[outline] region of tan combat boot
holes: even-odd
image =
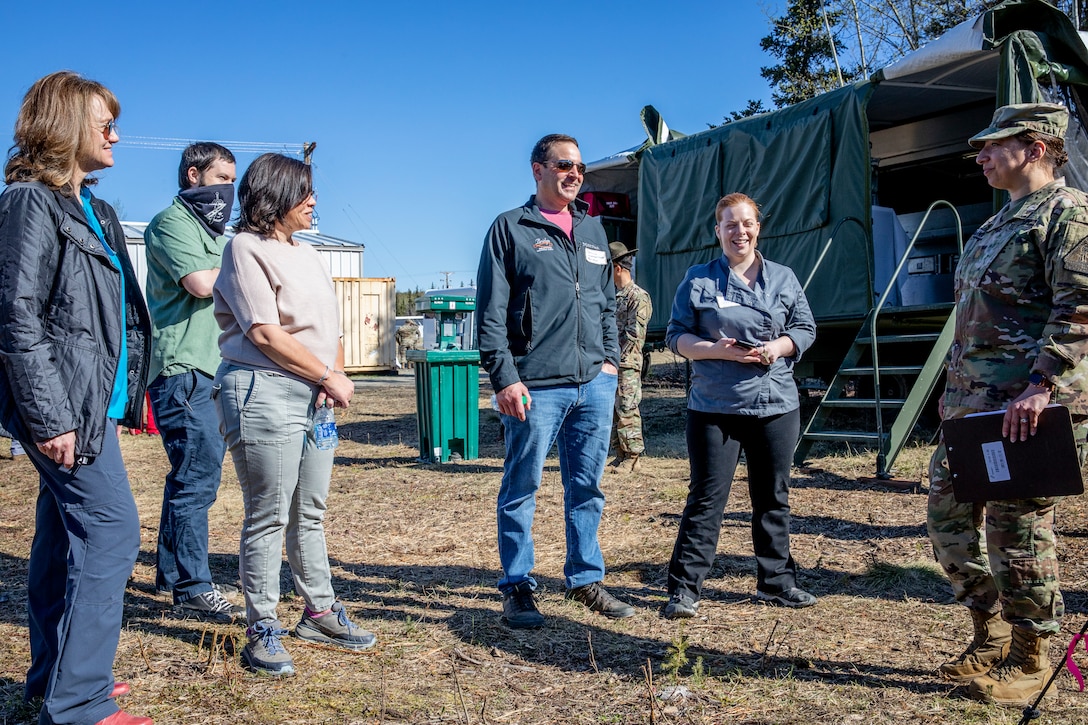
[[[637,472],[641,470],[640,454],[633,454],[630,458],[630,468],[631,472]]]
[[[622,470],[620,469],[626,466],[629,459],[627,455],[621,451],[619,451],[614,459],[607,465],[607,469],[610,473],[617,474]]]
[[[966,682],[986,673],[1007,656],[1011,639],[1011,625],[1002,619],[1001,615],[970,609],[974,630],[974,638],[963,653],[956,658],[940,666],[939,671],[947,678],[961,682]]]
[[[969,683],[969,694],[972,698],[1003,705],[1023,707],[1032,703],[1040,694],[1053,673],[1048,656],[1049,638],[1019,627],[1013,627],[1011,643],[1007,657],[988,672]]]

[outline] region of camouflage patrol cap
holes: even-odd
[[[629,249],[621,242],[616,241],[609,244],[609,248],[613,263],[618,264],[630,270],[633,263],[633,258],[638,249]]]
[[[1010,104],[997,109],[989,127],[970,138],[968,142],[973,148],[982,148],[987,141],[1011,137],[1028,130],[1032,130],[1055,137],[1064,138],[1068,126],[1069,112],[1062,104],[1039,103],[1037,104]]]

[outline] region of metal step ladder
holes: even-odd
[[[817,440],[873,446],[877,451],[877,478],[890,478],[890,469],[914,428],[930,395],[940,379],[954,333],[954,314],[949,314],[940,331],[902,334],[871,335],[871,312],[803,432],[795,449],[794,462],[800,466]],[[836,413],[843,410],[872,411],[869,428],[842,429],[834,426]],[[922,363],[900,364],[904,352],[925,345],[929,351]],[[873,365],[873,349],[884,349],[886,357],[896,361],[891,364]],[[893,380],[896,392],[888,391],[894,398],[883,395],[885,382]],[[857,387],[867,388],[872,385],[872,396],[857,396]]]
[[[951,208],[956,222],[958,248],[962,254],[962,229],[958,213],[953,205],[944,200],[931,204],[878,302],[869,313],[813,415],[804,428],[794,452],[794,465],[801,465],[817,440],[874,446],[877,451],[877,478],[890,478],[890,470],[922,413],[925,404],[940,378],[954,335],[954,306],[950,309],[943,323],[923,332],[878,332],[881,312],[932,210],[941,204]],[[845,409],[872,412],[872,425],[861,429],[841,429],[834,426],[835,413]],[[884,397],[883,382],[894,381],[899,389]],[[859,382],[865,388],[872,387],[872,397],[860,397],[856,394]],[[919,345],[927,346],[928,352],[922,362],[917,352]],[[932,317],[935,308],[929,306],[920,310]],[[908,314],[909,308],[898,308],[899,314]]]

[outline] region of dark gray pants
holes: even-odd
[[[45,697],[38,723],[45,725],[68,723],[95,723],[119,710],[109,695],[114,684],[112,671],[122,622],[124,592],[138,553],[140,541],[138,514],[120,452],[114,422],[107,422],[102,452],[93,463],[80,467],[73,477],[27,441],[26,452],[39,473],[41,484],[37,504],[35,532],[29,560],[28,598],[31,663],[26,682],[26,698]]]

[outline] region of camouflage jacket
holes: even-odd
[[[395,339],[397,344],[410,347],[421,340],[422,337],[420,325],[406,322],[395,331]]]
[[[1052,401],[1067,406],[1074,413],[1088,414],[1088,196],[1058,180],[1015,202],[1010,202],[978,229],[966,245],[957,269],[955,291],[956,306],[955,339],[950,353],[945,404],[947,418],[975,411],[1001,410],[1025,390],[1031,372],[1039,372],[1058,385]]]
[[[652,304],[649,294],[632,281],[626,286],[616,292],[616,318],[620,351],[620,368],[641,370],[643,363],[643,347],[645,343],[647,325],[652,314]]]

